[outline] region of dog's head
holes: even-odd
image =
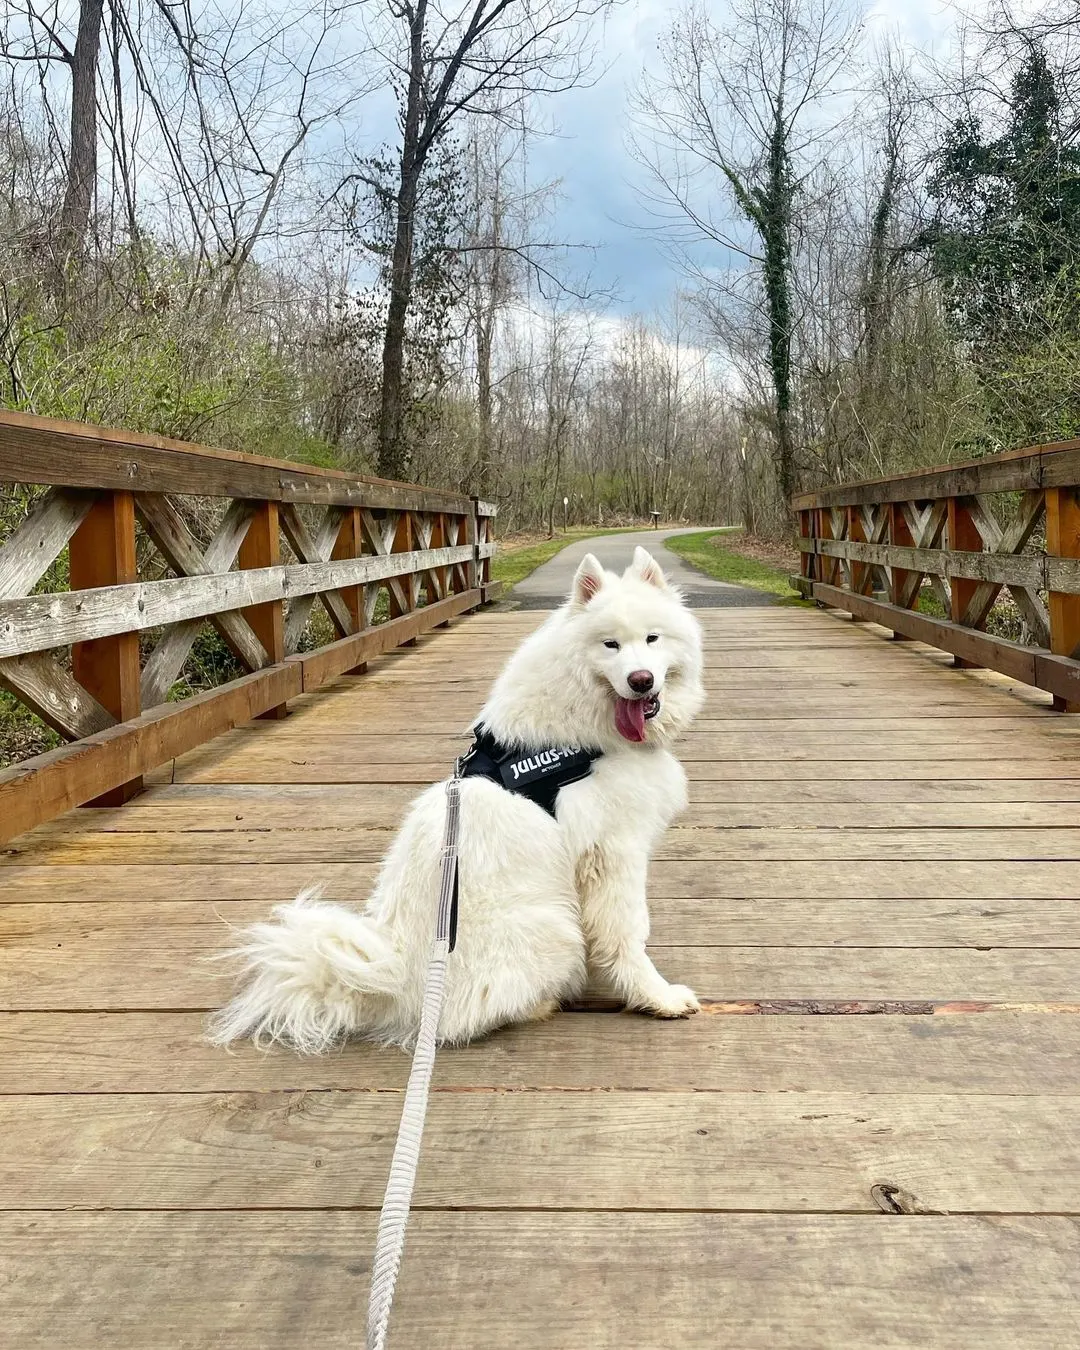
[[[673,738],[694,718],[704,700],[701,679],[701,637],[698,623],[685,607],[680,592],[669,584],[657,562],[643,547],[636,547],[632,563],[621,576],[606,571],[592,554],[586,555],[576,572],[568,601],[567,617],[574,630],[573,652],[582,664],[578,673],[597,702],[596,712],[600,731],[612,729],[624,740],[632,743],[661,742]]]

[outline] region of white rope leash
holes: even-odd
[[[438,1027],[443,1003],[446,965],[450,949],[452,913],[457,865],[460,793],[460,766],[456,766],[454,775],[447,781],[447,806],[442,855],[442,868],[436,928],[426,979],[421,1018],[396,1141],[378,1227],[368,1308],[367,1350],[384,1350],[395,1287],[403,1256],[407,1224],[418,1165],[430,1086],[435,1062]]]

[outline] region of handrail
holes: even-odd
[[[0,772],[0,841],[81,803],[118,804],[139,790],[143,773],[255,716],[284,716],[288,700],[343,673],[362,670],[366,661],[496,597],[490,574],[495,506],[467,495],[90,426],[0,411],[0,481],[48,487],[0,548],[0,683],[71,743]],[[189,699],[168,701],[202,627],[208,619],[249,674]],[[42,590],[43,578],[67,550],[71,589]],[[193,499],[217,520],[200,538],[181,502]],[[309,623],[317,601],[333,626],[334,639],[320,641]]]
[[[471,499],[466,495],[299,463],[205,447],[151,435],[44,418],[0,410],[0,481],[59,485],[64,487],[142,491],[313,504],[469,513]]]
[[[1021,448],[981,460],[820,489],[793,497],[803,564],[797,586],[807,597],[891,629],[895,636],[919,640],[953,654],[961,665],[986,667],[1052,693],[1056,708],[1080,710],[1080,440]],[[986,633],[987,621],[1003,589],[1010,593],[1031,641],[1019,642]],[[927,582],[945,617],[918,611]]]
[[[878,504],[937,498],[956,497],[1003,491],[1024,491],[1035,488],[1073,486],[1080,482],[1080,443],[1079,439],[1018,448],[982,459],[911,471],[904,474],[825,487],[793,496],[791,506],[796,512],[823,507]]]

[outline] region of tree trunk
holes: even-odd
[[[480,488],[486,483],[491,463],[493,414],[491,373],[494,319],[492,309],[484,313],[481,300],[477,307],[476,338],[478,424],[478,475]]]
[[[378,427],[378,473],[385,478],[402,479],[407,476],[408,456],[403,437],[404,407],[404,363],[407,314],[411,297],[413,225],[416,196],[415,184],[408,185],[403,181],[398,197],[397,220],[391,266],[390,292],[383,346],[381,391]]]
[[[427,2],[420,0],[410,24],[410,67],[406,101],[391,267],[388,310],[384,336],[379,414],[377,431],[378,473],[384,477],[401,479],[407,476],[408,454],[404,439],[404,367],[406,324],[412,290],[415,214],[422,164],[420,149],[421,108],[424,84],[424,28]]]
[[[792,187],[790,179],[787,149],[787,129],[784,122],[782,102],[778,102],[769,148],[769,179],[762,225],[765,258],[764,279],[768,310],[770,363],[775,399],[777,462],[777,479],[785,517],[796,486],[795,459],[791,406],[791,336],[792,328],[790,267]]]
[[[885,164],[880,191],[871,222],[867,276],[862,299],[866,350],[866,364],[871,390],[876,386],[878,369],[878,354],[885,324],[885,295],[888,266],[888,237],[892,218],[899,168],[899,138],[895,127],[890,125],[887,131],[885,150]]]
[[[97,160],[97,71],[102,25],[104,0],[81,0],[76,41],[70,63],[72,80],[69,149],[66,188],[60,216],[61,264],[78,259],[84,248],[96,180]]]

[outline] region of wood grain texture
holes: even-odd
[[[976,782],[970,795],[963,780],[954,794],[908,790],[907,797],[925,796],[926,800],[873,800],[873,792],[832,797],[827,790],[801,801],[781,795],[772,800],[737,801],[732,785],[696,784],[690,808],[679,817],[680,827],[717,830],[786,827],[815,830],[827,826],[864,831],[911,828],[955,829],[968,828],[1075,827],[1080,817],[1076,799],[1055,800],[1046,784],[1043,791],[1023,793],[1023,784],[1009,786],[1010,799],[1000,801]],[[403,810],[418,794],[410,785],[359,786],[347,793],[322,783],[272,786],[257,795],[241,786],[182,785],[150,789],[128,810],[96,812],[90,820],[64,818],[41,827],[33,836],[34,843],[78,833],[302,830],[305,811],[318,812],[318,830],[396,828]],[[1055,798],[1067,795],[1055,787]]]
[[[783,1094],[447,1092],[433,1098],[414,1199],[416,1208],[726,1210],[879,1213],[871,1188],[882,1183],[900,1186],[922,1213],[1080,1214],[1080,1097],[1043,1097],[801,1093]],[[400,1111],[401,1093],[327,1092],[0,1097],[0,1125],[8,1148],[0,1163],[0,1209],[70,1208],[379,1208]]]
[[[472,500],[459,494],[349,474],[345,472],[215,449],[119,429],[97,427],[3,410],[0,414],[0,476],[3,480],[106,490],[127,490],[332,505],[363,506],[373,509],[439,510],[460,514],[472,513]]]
[[[1003,491],[1024,491],[1080,481],[1080,441],[1073,440],[1017,449],[966,463],[825,488],[814,492],[799,494],[791,502],[795,511],[853,505],[911,501],[970,496]]]
[[[392,621],[301,658],[296,656],[178,704],[164,704],[129,722],[117,724],[73,744],[35,757],[0,773],[0,840],[8,840],[111,788],[213,739],[355,665],[357,650],[383,650],[476,604],[475,592],[466,592],[396,622]]]
[[[117,491],[97,496],[71,536],[69,544],[69,582],[72,592],[65,598],[77,609],[101,589],[115,590],[135,581],[137,574],[134,498],[129,491]],[[137,632],[114,627],[108,635],[88,632],[72,639],[71,659],[73,679],[118,723],[136,719],[141,711],[140,656]],[[102,805],[120,805],[141,790],[141,774],[135,773],[121,782],[109,783],[101,793],[84,799]],[[29,654],[58,644],[43,642],[7,654],[14,656]],[[38,601],[30,598],[2,601],[0,605],[33,607]]]
[[[786,936],[775,926],[769,933],[745,920],[740,933],[710,932],[706,922],[684,917],[691,906],[657,903],[659,929],[651,946],[656,964],[670,980],[690,984],[703,996],[715,999],[810,999],[1076,1001],[1080,982],[1080,925],[1066,902],[1054,906],[1054,927],[1044,936],[1028,926],[1010,942],[991,946],[996,932],[991,920],[944,918],[938,931],[928,920],[917,933],[910,920],[900,941],[903,907],[874,942],[868,944],[870,921],[847,912],[848,941],[840,941],[845,915],[796,922]],[[0,941],[9,958],[0,969],[0,1008],[10,1010],[209,1009],[226,1000],[231,987],[229,967],[216,959],[233,946],[243,925],[270,917],[267,904],[256,902],[159,901],[155,903],[85,902],[75,898],[66,903],[24,903],[0,907]],[[801,906],[793,901],[786,913],[793,918]]]
[[[1080,561],[1040,556],[1021,556],[1008,552],[978,552],[940,548],[917,548],[912,546],[871,544],[855,541],[822,539],[800,541],[801,550],[826,558],[904,569],[919,573],[959,579],[963,582],[980,582],[1043,589],[1052,588],[1074,593],[1080,589]],[[984,615],[990,604],[983,600],[979,605]]]
[[[330,507],[322,519],[316,536],[312,537],[295,506],[287,504],[280,509],[281,525],[298,560],[311,563],[360,555],[360,547],[337,547],[343,538],[348,546],[349,535],[343,531],[359,513]],[[356,600],[356,588],[349,588],[352,604],[346,603],[344,593],[329,591],[319,596],[339,636],[344,636],[364,626]],[[296,597],[291,603],[285,630],[285,650],[291,653],[297,650],[316,598],[312,595]]]
[[[971,1350],[1059,1350],[1076,1342],[1075,1270],[1080,1254],[1078,1226],[1071,1218],[884,1218],[857,1216],[653,1214],[419,1214],[410,1223],[408,1254],[395,1302],[393,1334],[404,1348],[437,1344],[450,1350],[493,1350],[511,1343],[533,1350],[563,1350],[580,1343],[594,1350],[709,1350],[734,1342],[743,1350],[928,1350]],[[373,1215],[340,1211],[324,1213],[242,1213],[10,1214],[0,1222],[0,1269],[11,1272],[0,1298],[12,1343],[31,1350],[101,1350],[102,1346],[138,1345],[141,1350],[205,1350],[225,1344],[237,1350],[289,1350],[300,1342],[338,1350],[355,1348],[374,1233]]]
[[[27,515],[11,532],[0,551],[0,598],[18,598],[28,595],[50,565],[54,562],[88,513],[96,498],[96,494],[54,487],[34,504]]]
[[[692,806],[650,869],[654,958],[661,971],[715,1001],[688,1023],[575,1011],[441,1055],[394,1329],[402,1345],[663,1348],[676,1344],[751,1347],[1057,1347],[1080,1343],[1075,1301],[1078,1240],[1080,1004],[1080,741],[1069,725],[998,674],[953,671],[945,655],[806,611],[703,612],[710,672],[705,717],[685,743]],[[407,1056],[356,1044],[318,1060],[243,1046],[226,1055],[203,1041],[205,1012],[224,998],[228,975],[215,960],[235,931],[314,881],[348,904],[364,902],[393,825],[417,789],[442,774],[495,669],[541,615],[490,614],[345,676],[363,633],[309,656],[291,662],[294,715],[177,757],[136,804],[67,819],[13,842],[0,867],[0,1206],[0,1256],[20,1277],[0,1282],[5,1331],[19,1345],[259,1346],[357,1343],[373,1233],[408,1067]],[[916,537],[935,524],[916,511]]]
[[[574,1012],[528,1027],[509,1029],[477,1046],[439,1051],[434,1090],[473,1088],[543,1090],[547,1088],[640,1091],[888,1093],[900,1084],[908,1094],[1070,1096],[1080,1080],[1080,1017],[1003,1012],[950,1016],[700,1016],[678,1025],[632,1015]],[[302,1057],[281,1049],[262,1051],[243,1043],[226,1056],[206,1042],[203,1012],[133,1011],[121,1013],[12,1012],[0,1020],[0,1078],[24,1093],[286,1091],[337,1089],[402,1090],[410,1063],[404,1053],[356,1043],[324,1057]]]
[[[71,740],[91,735],[114,724],[117,719],[58,662],[47,653],[37,653],[0,660],[0,686],[14,694],[34,713],[66,739]]]
[[[856,829],[710,828],[674,828],[669,831],[653,855],[658,862],[674,860],[728,862],[875,861],[888,864],[917,860],[996,862],[1080,861],[1080,829],[880,829],[861,831]],[[29,836],[10,841],[0,868],[18,865],[156,864],[209,864],[219,859],[224,846],[236,865],[264,862],[311,863],[347,861],[378,862],[393,837],[389,826],[367,828],[217,831],[121,831]]]
[[[425,567],[448,565],[469,557],[468,547],[462,547],[294,565],[254,565],[248,570],[208,576],[188,576],[120,585],[104,584],[80,597],[65,592],[0,601],[0,658],[123,634],[132,634],[155,627],[283,601],[287,598],[397,577],[410,578]]]
[[[880,862],[810,861],[730,862],[719,868],[714,862],[654,862],[648,876],[651,897],[683,897],[707,903],[716,898],[830,897],[844,894],[883,900],[946,896],[993,901],[1027,899],[1076,900],[1076,863],[1063,861],[1009,862],[952,861],[892,862],[886,869]],[[269,901],[290,899],[307,884],[322,884],[332,898],[353,903],[366,899],[377,869],[376,863],[331,861],[311,864],[222,861],[224,842],[213,864],[183,864],[168,860],[155,864],[0,865],[0,899],[4,904],[85,902],[88,893],[110,900],[244,900]]]
[[[163,496],[141,493],[136,500],[136,508],[151,538],[174,571],[183,576],[208,575],[228,571],[235,560],[255,514],[255,504],[247,500],[230,503],[214,538],[203,553],[178,510]],[[145,664],[142,676],[142,697],[144,707],[153,707],[165,699],[203,625],[203,620],[198,618],[169,626]],[[251,671],[268,664],[267,650],[240,613],[228,611],[211,616],[211,622],[243,665]]]
[[[1049,489],[1046,494],[1046,542],[1048,552],[1055,555],[1056,566],[1080,566],[1080,506],[1075,487]],[[1052,583],[1049,588],[1050,646],[1053,653],[1075,659],[1080,655],[1080,597],[1075,592],[1077,588]],[[1065,711],[1080,712],[1080,679],[1076,697],[1071,699],[1065,691],[1057,690],[1059,706]]]

